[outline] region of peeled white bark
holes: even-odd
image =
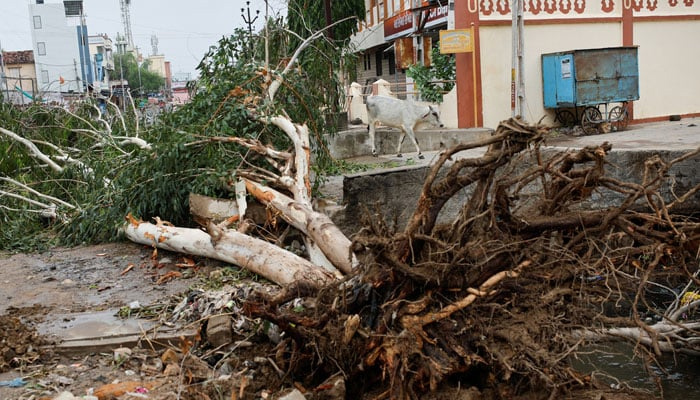
[[[0,127],[0,133],[8,136],[14,140],[26,146],[29,151],[31,156],[36,158],[46,163],[50,168],[56,172],[63,172],[63,167],[62,167],[50,159],[46,154],[42,153],[34,143],[22,137],[15,133],[4,128]]]
[[[124,231],[129,240],[146,245],[153,245],[161,249],[197,256],[202,256],[227,262],[245,268],[270,280],[280,285],[287,285],[293,282],[300,280],[315,284],[322,285],[336,279],[332,274],[306,260],[267,242],[246,235],[232,230],[223,231],[215,240],[207,233],[197,229],[183,228],[140,222],[130,222],[124,227]]]
[[[249,188],[248,192],[266,205],[270,206],[280,212],[282,218],[313,240],[337,269],[349,275],[357,261],[355,257],[350,251],[351,242],[332,221],[329,217],[324,214],[314,211],[310,206],[294,200],[275,190],[252,181],[246,179],[246,184]]]

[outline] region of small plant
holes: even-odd
[[[422,99],[429,102],[440,103],[443,101],[443,93],[448,92],[454,87],[454,80],[456,75],[455,59],[450,55],[445,55],[441,54],[438,48],[433,48],[431,53],[432,63],[430,67],[417,64],[411,66],[407,71],[407,76],[413,79]]]

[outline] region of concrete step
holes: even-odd
[[[102,311],[61,314],[55,314],[37,326],[37,332],[55,342],[51,349],[61,354],[75,356],[98,352],[111,352],[114,348],[125,347],[133,347],[140,343],[145,343],[149,346],[178,346],[182,337],[191,338],[197,334],[197,330],[191,327],[175,326],[170,327],[148,320],[132,318],[117,318],[118,309],[109,309]]]
[[[486,128],[469,128],[463,129],[415,130],[416,137],[422,152],[439,150],[451,147],[458,144],[480,140],[490,136],[493,130]],[[339,159],[347,159],[365,156],[371,156],[371,144],[369,140],[369,135],[366,124],[339,132],[333,136],[328,138],[328,148],[333,157]],[[378,154],[396,155],[397,146],[401,131],[393,128],[382,127],[377,129],[375,138]],[[415,153],[415,147],[409,138],[405,138],[401,148],[401,153],[406,154]]]

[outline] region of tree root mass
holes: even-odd
[[[462,387],[475,387],[495,398],[514,398],[531,392],[555,399],[595,385],[590,376],[571,369],[568,358],[587,339],[610,338],[611,321],[634,332],[631,341],[647,345],[651,352],[668,351],[699,352],[698,341],[693,339],[692,306],[681,317],[675,311],[687,304],[680,297],[697,286],[699,223],[691,217],[674,215],[659,193],[669,169],[677,160],[649,159],[641,183],[620,182],[605,175],[606,155],[612,147],[607,144],[544,158],[539,146],[547,130],[512,119],[501,124],[483,157],[446,162],[460,149],[447,150],[428,175],[415,213],[404,231],[396,231],[376,216],[366,219],[352,246],[362,263],[352,276],[321,288],[292,286],[273,298],[261,294],[247,300],[245,312],[275,323],[288,335],[281,345],[287,358],[288,373],[303,380],[306,387],[314,387],[340,371],[347,379],[348,398],[367,397],[400,399],[417,398],[448,381],[458,381]],[[447,200],[468,185],[474,189],[454,222],[438,226],[436,219]],[[619,205],[602,209],[591,209],[581,206],[597,192],[616,192],[622,199]],[[306,300],[304,310],[288,306],[291,300],[301,297]],[[651,314],[664,321],[653,325],[643,321]],[[663,324],[675,327],[670,335]]]

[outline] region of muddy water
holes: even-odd
[[[586,347],[572,362],[573,367],[582,372],[593,372],[596,378],[611,385],[619,385],[648,390],[660,398],[667,400],[700,400],[700,357],[695,357],[683,355],[664,355],[659,361],[660,366],[651,366],[649,372],[644,366],[644,362],[639,356],[635,356],[632,345],[620,342]],[[657,380],[661,387],[660,391],[658,387]]]

